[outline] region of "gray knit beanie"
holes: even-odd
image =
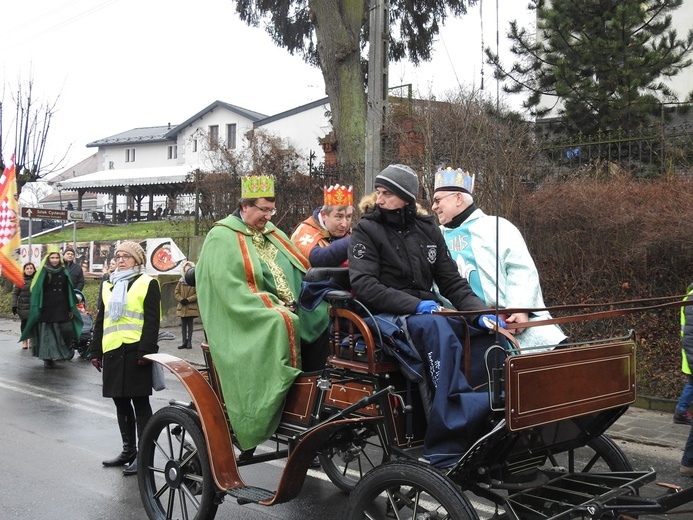
[[[384,188],[398,196],[409,203],[414,204],[419,192],[419,181],[417,173],[406,165],[398,164],[393,164],[388,166],[377,175],[375,179],[374,186]]]

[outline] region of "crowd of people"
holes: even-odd
[[[419,206],[419,175],[407,165],[393,164],[378,173],[374,192],[363,199],[361,219],[354,226],[354,189],[337,184],[325,188],[323,203],[288,236],[271,221],[277,210],[274,178],[265,174],[243,177],[238,209],[215,225],[205,239],[197,264],[185,262],[175,289],[176,315],[181,319],[181,349],[192,348],[193,321],[199,317],[203,323],[236,439],[243,450],[252,450],[276,431],[288,390],[299,373],[322,370],[329,353],[326,301],[306,307],[300,304],[304,273],[311,267],[348,267],[351,290],[373,313],[406,329],[413,348],[425,363],[421,379],[426,382],[428,431],[423,452],[432,464],[443,467],[455,460],[480,433],[488,398],[476,393],[462,371],[464,334],[486,335],[507,325],[552,318],[546,311],[502,313],[505,308],[532,309],[545,307],[536,267],[519,230],[510,221],[484,213],[474,202],[474,176],[463,170],[441,169],[436,175],[430,216]],[[143,272],[146,256],[138,243],[123,241],[102,278],[90,361],[103,375],[103,396],[113,399],[123,446],[121,454],[102,462],[104,466],[128,465],[123,474],[137,474],[137,442],[151,415],[152,368],[145,355],[156,352],[161,313],[161,294],[158,282]],[[83,269],[74,261],[75,251],[69,246],[62,252],[49,250],[37,269],[31,262],[24,266],[24,285],[13,292],[12,311],[21,318],[22,345],[51,368],[59,359],[68,359],[70,345],[79,337],[82,323],[73,291],[84,288]],[[551,349],[568,340],[559,326],[549,325],[512,330],[521,352]],[[682,308],[683,364],[690,389],[693,325],[692,307]],[[693,427],[681,464],[681,474],[693,477]],[[674,422],[693,422],[688,410],[693,389],[675,412]],[[463,318],[438,313],[445,308],[471,312]],[[185,273],[195,266],[195,285],[188,284]],[[464,406],[450,406],[456,396],[464,396]],[[229,348],[229,330],[234,330],[234,348]],[[450,416],[463,417],[463,421],[450,421]],[[472,351],[472,361],[481,355]]]

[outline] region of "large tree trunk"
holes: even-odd
[[[314,22],[321,69],[323,74],[332,114],[332,125],[336,139],[336,152],[338,161],[341,166],[355,166],[364,164],[365,147],[366,97],[360,59],[360,34],[366,3],[362,0],[308,0],[314,17]]]

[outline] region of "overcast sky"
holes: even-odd
[[[7,136],[14,111],[7,109],[18,81],[34,77],[35,99],[52,100],[59,96],[57,113],[50,131],[47,161],[58,160],[71,146],[65,168],[92,154],[95,150],[84,147],[89,142],[134,128],[180,123],[217,99],[270,115],[325,97],[324,84],[320,71],[273,44],[264,29],[248,27],[237,18],[232,0],[5,0],[0,3],[0,19],[3,23],[0,50],[0,78],[4,87],[2,94],[5,108],[3,125]],[[432,62],[416,68],[408,64],[390,64],[390,86],[412,83],[416,93],[441,95],[459,85],[479,87],[481,75],[481,19],[478,5],[462,20],[450,20],[437,42]],[[505,36],[509,19],[531,22],[524,0],[500,0],[501,48],[506,47]],[[496,1],[483,2],[484,45],[496,47]],[[495,85],[490,69],[485,69],[485,87],[495,96]]]

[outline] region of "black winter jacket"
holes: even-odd
[[[85,284],[84,275],[81,265],[74,261],[70,263],[65,263],[66,269],[70,275],[72,283],[74,289],[83,290]]]
[[[375,313],[414,314],[421,300],[436,300],[432,287],[434,281],[441,292],[459,310],[480,310],[486,308],[485,304],[475,295],[467,281],[460,275],[456,264],[452,259],[439,228],[430,216],[418,215],[414,206],[407,206],[400,210],[383,210],[377,207],[364,215],[352,232],[349,250],[349,272],[351,285],[357,298]]]
[[[13,288],[12,301],[12,307],[17,307],[17,313],[20,319],[24,320],[28,318],[30,307],[30,288],[33,277],[33,275],[29,277],[24,276],[24,283],[22,287],[16,286]]]

